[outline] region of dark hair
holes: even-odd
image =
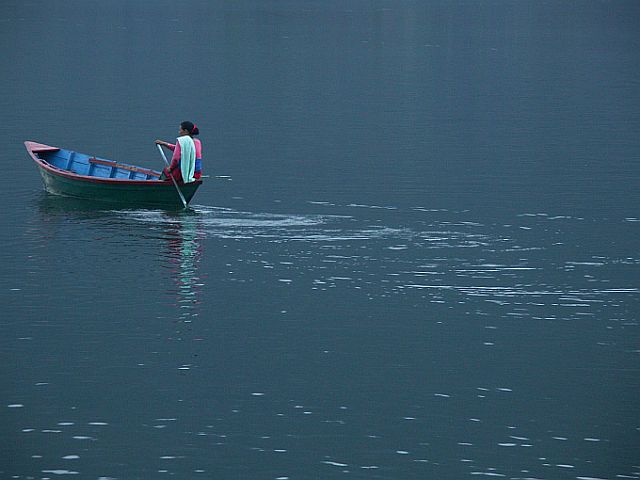
[[[197,126],[193,123],[190,121],[183,121],[180,125],[180,127],[184,130],[188,131],[191,136],[194,136],[199,134],[199,130]]]

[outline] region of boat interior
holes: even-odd
[[[39,158],[57,169],[68,171],[79,175],[103,178],[138,180],[158,180],[160,176],[160,172],[155,171],[92,156],[63,149],[48,149],[34,152]]]

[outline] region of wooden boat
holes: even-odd
[[[54,194],[121,204],[159,206],[170,206],[181,207],[182,203],[172,180],[160,180],[161,172],[113,161],[26,140],[25,147],[37,165],[47,191]],[[198,188],[202,183],[202,179],[187,183],[177,183],[187,202],[191,200]]]

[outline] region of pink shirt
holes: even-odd
[[[181,148],[179,142],[175,144],[168,144],[168,148],[173,151],[172,161],[171,162],[170,169],[176,168],[181,158]],[[196,152],[196,160],[202,160],[202,146],[200,140],[193,138],[194,143]]]

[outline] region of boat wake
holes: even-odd
[[[351,215],[259,213],[196,205],[191,213],[154,210],[116,211],[121,220],[146,225],[168,239],[178,236],[200,242],[233,240],[246,253],[231,262],[250,262],[249,257],[267,268],[286,268],[277,281],[290,283],[313,272],[312,288],[343,286],[370,290],[373,284],[383,288],[384,294],[417,295],[436,303],[476,301],[517,310],[504,313],[511,317],[524,314],[543,319],[559,317],[592,315],[596,306],[622,296],[636,296],[639,290],[628,285],[611,285],[606,273],[620,263],[619,259],[575,257],[574,250],[564,242],[551,242],[544,236],[531,235],[535,231],[545,232],[549,221],[573,222],[577,219],[540,216],[525,216],[499,229],[472,218],[465,212],[423,211],[406,226],[393,225],[392,217],[360,215],[361,206]],[[566,256],[566,263],[551,272],[544,261],[551,249],[561,258]],[[549,303],[564,311],[555,315],[535,311],[548,308]]]
[[[163,226],[178,226],[196,228],[202,238],[247,239],[264,239],[274,242],[302,241],[315,242],[335,242],[411,236],[408,230],[377,226],[363,226],[355,217],[340,215],[301,214],[255,213],[225,208],[195,205],[190,213],[170,213],[160,210],[130,210],[113,212],[130,220],[147,223],[159,228]]]

